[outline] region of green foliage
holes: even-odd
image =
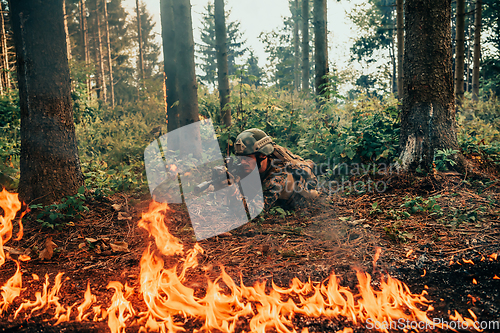
[[[17,186],[19,174],[20,137],[20,111],[17,91],[13,90],[5,95],[0,95],[0,185],[10,190],[14,190]]]
[[[401,231],[399,228],[402,226],[402,222],[398,221],[392,224],[392,225],[388,227],[384,227],[384,230],[389,237],[394,241],[396,242],[400,242],[404,243],[408,241],[408,239],[413,239],[414,235],[405,231]]]
[[[201,60],[199,66],[205,74],[200,77],[204,83],[215,86],[217,79],[216,41],[215,30],[215,23],[214,4],[210,2],[205,6],[202,19],[201,44],[198,45],[198,56]],[[226,17],[227,49],[228,67],[228,75],[235,75],[237,68],[235,61],[237,58],[242,56],[248,49],[244,45],[246,41],[242,39],[242,34],[240,30],[240,21],[229,21],[230,11],[226,11],[225,15]]]
[[[82,186],[74,196],[68,196],[62,199],[60,203],[56,203],[43,207],[41,204],[31,205],[29,209],[40,210],[36,217],[36,221],[40,223],[42,227],[62,229],[64,226],[73,225],[73,220],[78,220],[82,218],[82,213],[90,211],[88,207],[84,205],[86,198],[84,194],[86,188]]]
[[[440,205],[435,201],[442,196],[438,195],[431,197],[426,199],[422,198],[423,197],[418,196],[414,198],[410,198],[406,197],[405,199],[406,201],[400,206],[406,208],[409,214],[414,214],[422,212],[426,212],[430,215],[442,215],[442,211]]]
[[[434,158],[434,162],[437,170],[441,171],[445,171],[448,170],[457,164],[453,159],[453,155],[454,157],[458,152],[458,150],[446,149],[439,150],[439,149],[435,151]]]
[[[282,218],[286,218],[288,216],[293,215],[293,212],[291,211],[286,210],[281,207],[277,206],[273,206],[269,211],[270,214],[275,215],[276,215]]]

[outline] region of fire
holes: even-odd
[[[124,333],[129,326],[140,326],[139,332],[185,332],[184,323],[191,319],[201,323],[200,331],[217,331],[230,333],[242,330],[238,325],[242,318],[247,319],[250,332],[264,333],[271,330],[282,333],[298,333],[294,327],[294,318],[298,315],[319,318],[339,318],[354,326],[360,326],[369,319],[375,322],[390,322],[403,319],[433,324],[427,313],[433,309],[425,290],[420,294],[413,294],[407,285],[389,276],[382,276],[378,288],[372,288],[372,275],[357,270],[358,286],[353,289],[341,285],[339,277],[332,273],[328,280],[321,282],[301,281],[295,277],[287,288],[263,281],[250,286],[244,284],[241,277],[239,282],[234,281],[221,266],[221,274],[213,281],[206,279],[204,295],[195,296],[195,290],[186,285],[188,272],[198,266],[197,257],[204,250],[197,244],[186,252],[182,243],[170,233],[165,222],[165,214],[169,205],[153,202],[148,210],[137,224],[148,231],[153,240],[143,254],[140,263],[139,288],[134,288],[116,281],[109,282],[108,287],[114,293],[108,306],[98,302],[88,282],[82,301],[66,306],[60,303],[60,291],[63,285],[63,273],[58,273],[51,284],[47,274],[41,291],[35,292],[34,299],[24,300],[15,311],[14,318],[25,318],[42,313],[51,314],[54,325],[68,321],[106,321],[112,333]],[[17,271],[1,288],[0,317],[23,291],[20,263],[16,261]],[[0,252],[3,264],[7,258],[2,250],[3,244],[10,239],[12,231],[12,220],[20,206],[14,200],[0,201],[2,205],[8,203],[1,225]],[[476,320],[474,313],[469,311],[473,319],[464,318],[456,312],[450,317],[463,322],[471,322]],[[164,257],[178,256],[178,264],[171,267],[165,265]],[[378,248],[373,259],[373,269],[382,251]],[[145,306],[138,306],[132,303],[131,298],[140,300]],[[337,332],[352,333],[352,328],[347,327]],[[32,274],[33,280],[39,280],[38,276]],[[309,333],[305,327],[300,333]],[[2,192],[3,197],[9,196]]]
[[[18,199],[18,194],[12,194],[4,189],[0,194],[0,205],[4,211],[4,215],[2,217],[0,214],[0,267],[4,264],[6,260],[6,256],[4,251],[3,246],[7,241],[11,239],[13,226],[12,221],[21,207],[21,203]],[[22,224],[23,223],[19,222],[19,231],[16,240],[20,240],[23,235],[23,229]]]

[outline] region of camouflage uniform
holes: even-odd
[[[318,193],[315,189],[317,185],[316,177],[313,172],[313,165],[312,161],[305,161],[298,156],[293,154],[287,149],[272,143],[272,141],[263,131],[256,129],[251,129],[243,132],[238,136],[235,145],[235,152],[239,155],[249,155],[255,152],[260,153],[269,157],[268,165],[265,171],[260,174],[263,196],[262,201],[255,198],[248,198],[248,206],[250,210],[257,209],[269,210],[272,206],[277,204],[286,208],[291,208],[304,206],[308,200],[314,199],[318,197]],[[263,203],[264,207],[259,207],[258,202]]]

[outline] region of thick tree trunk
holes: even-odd
[[[104,2],[104,15],[105,19],[106,35],[107,54],[107,58],[109,74],[110,99],[112,108],[116,107],[115,106],[114,88],[113,69],[111,53],[110,35],[109,28],[109,23],[107,7],[107,0],[103,0]]]
[[[0,2],[1,18],[0,16],[1,28],[1,42],[0,40],[1,46],[1,67],[2,71],[1,76],[1,83],[2,95],[4,92],[4,90],[10,90],[10,75],[9,54],[7,44],[7,39],[5,25],[5,19],[4,6],[3,2]]]
[[[70,92],[70,79],[63,19],[62,0],[46,1],[26,0],[24,1],[10,1],[11,17],[16,48],[21,117],[21,140],[19,193],[22,200],[28,203],[39,202],[46,204],[56,201],[67,195],[73,195],[84,184],[78,156]]]
[[[136,4],[137,26],[138,36],[139,58],[139,86],[142,86],[144,90],[145,89],[144,74],[144,58],[143,53],[142,32],[142,28],[140,10],[139,4],[139,0],[136,0]]]
[[[474,45],[473,65],[472,86],[472,95],[473,99],[477,101],[479,98],[479,81],[480,59],[480,50],[481,42],[480,44],[481,34],[481,30],[482,26],[481,22],[482,18],[482,0],[476,0],[475,15],[475,22]]]
[[[66,36],[67,54],[68,60],[71,61],[72,57],[71,50],[71,46],[68,27],[67,21],[66,4],[66,0],[63,0],[63,8],[64,24],[64,28]]]
[[[104,59],[102,43],[101,32],[101,19],[99,11],[99,0],[96,0],[96,11],[95,11],[97,23],[97,37],[98,49],[97,47],[98,55],[98,59],[99,69],[102,86],[101,85],[102,99],[107,103],[107,88],[104,67]]]
[[[397,82],[398,90],[398,99],[402,101],[403,93],[403,68],[404,46],[404,23],[403,0],[397,0],[397,48],[398,66],[397,64],[398,74]]]
[[[326,0],[314,0],[314,22],[315,42],[314,40],[315,48],[315,87],[317,95],[321,95],[326,87],[328,80],[325,76],[329,73],[328,64],[327,39],[327,7]]]
[[[181,127],[199,121],[197,87],[195,71],[194,52],[194,41],[193,36],[190,0],[174,0],[175,43],[177,67],[177,73],[179,104],[180,111],[179,114],[179,124]],[[201,157],[201,140],[199,130],[185,135],[190,135],[180,139],[180,143],[181,151],[192,153],[195,158]]]
[[[227,41],[224,4],[224,0],[214,0],[215,14],[215,22],[216,44],[216,53],[218,76],[218,82],[220,103],[221,115],[224,124],[228,127],[231,125],[231,110],[228,104],[230,101],[230,91],[228,73]]]
[[[175,29],[173,7],[173,0],[161,0],[160,3],[162,33],[164,62],[165,82],[166,98],[167,120],[167,132],[171,132],[180,127],[179,115],[178,98],[177,65],[176,54]],[[168,149],[174,151],[179,149],[179,142],[174,138],[169,138]]]
[[[455,107],[453,89],[451,46],[451,0],[405,0],[405,30],[406,36],[404,58],[403,106],[401,116],[401,123],[400,142],[402,170],[412,172],[418,169],[429,172],[432,168],[435,149],[450,149],[459,150],[456,134]],[[463,167],[463,162],[459,161],[459,167]]]
[[[309,0],[303,0],[302,3],[302,64],[302,91],[308,95],[309,89]]]
[[[455,95],[457,104],[461,104],[464,96],[464,67],[465,49],[464,45],[465,39],[465,0],[457,0],[456,28],[456,49],[455,72]]]
[[[300,70],[300,50],[299,46],[300,42],[299,39],[300,9],[299,0],[295,0],[294,3],[292,17],[293,15],[294,33],[293,37],[294,51],[294,90],[297,91],[300,89],[300,85],[301,81],[300,76],[301,71]],[[309,0],[302,0],[307,1]]]

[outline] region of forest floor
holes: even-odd
[[[372,285],[376,288],[382,276],[389,275],[407,284],[413,293],[427,292],[434,309],[428,313],[429,318],[442,318],[447,321],[455,309],[464,316],[470,317],[468,310],[472,310],[482,322],[497,321],[500,317],[500,259],[496,257],[500,252],[500,180],[465,181],[463,175],[450,173],[412,180],[399,179],[389,183],[386,191],[354,195],[338,194],[331,196],[324,195],[314,204],[285,216],[266,214],[228,233],[199,242],[205,253],[198,256],[199,267],[189,270],[186,285],[195,290],[195,295],[203,295],[209,278],[212,282],[220,275],[221,267],[237,282],[241,278],[246,286],[265,280],[286,288],[294,276],[304,281],[322,282],[334,272],[340,280],[340,284],[356,290],[356,269],[373,275]],[[59,293],[61,303],[67,306],[81,301],[89,280],[99,304],[109,305],[114,291],[107,288],[109,282],[116,280],[138,289],[139,261],[150,241],[147,232],[136,225],[142,213],[147,211],[150,200],[135,200],[123,194],[87,202],[90,211],[73,226],[60,231],[50,231],[27,225],[23,240],[6,243],[15,258],[15,253],[31,251],[32,260],[22,263],[24,291],[1,317],[0,332],[94,332],[109,331],[105,322],[70,322],[53,326],[52,314],[44,313],[29,317],[23,313],[14,320],[14,312],[24,299],[35,300],[35,291],[41,291],[45,274],[52,282],[58,272],[64,272],[63,283]],[[173,235],[180,239],[186,249],[194,248],[195,240],[187,211],[183,205],[171,205],[167,215],[168,228]],[[295,329],[299,332],[306,326],[310,332],[335,332],[351,326],[356,333],[370,331],[363,323],[355,326],[341,319],[309,318],[298,314],[293,320]],[[10,259],[0,269],[0,286],[15,273],[16,264]],[[57,245],[50,260],[39,259],[37,254],[44,249],[48,236]],[[187,332],[193,331],[202,324],[192,321],[183,325]],[[133,305],[140,310],[146,306],[132,296]],[[110,243],[123,246],[121,251],[111,252]],[[381,249],[380,258],[373,264],[377,248]],[[244,321],[240,331],[248,331]],[[138,327],[130,327],[127,332],[137,331]]]

